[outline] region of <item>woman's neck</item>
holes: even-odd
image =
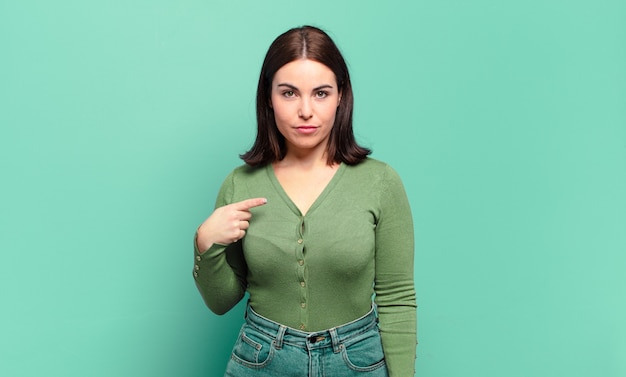
[[[304,170],[328,166],[328,161],[326,148],[316,148],[316,150],[300,151],[302,150],[287,150],[285,157],[281,160],[274,163],[274,167],[296,167]],[[337,163],[333,163],[331,166],[339,165]]]

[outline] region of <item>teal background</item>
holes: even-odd
[[[416,284],[420,308],[417,376],[574,376],[626,376],[626,3],[622,1],[365,1],[40,1],[0,2],[0,376],[220,376],[242,320],[242,305],[220,318],[204,307],[192,281],[192,237],[196,226],[209,215],[222,178],[241,161],[236,156],[250,146],[255,133],[254,94],[261,61],[271,41],[288,28],[306,23],[324,27],[338,43],[350,65],[355,92],[355,130],[360,142],[374,149],[374,156],[393,165],[403,178],[414,212],[416,236]]]

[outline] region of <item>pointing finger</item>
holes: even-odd
[[[263,198],[253,198],[234,203],[233,202],[233,206],[236,210],[245,211],[246,211],[252,208],[263,205],[267,203],[267,199]]]

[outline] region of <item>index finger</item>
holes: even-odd
[[[235,209],[241,211],[246,211],[252,208],[263,205],[267,203],[267,199],[265,198],[250,198],[252,199],[248,199],[238,202],[232,204]]]

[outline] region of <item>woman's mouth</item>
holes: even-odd
[[[314,133],[317,129],[319,127],[307,125],[302,125],[304,126],[300,126],[296,127],[296,129],[299,133],[304,134],[309,134]]]

